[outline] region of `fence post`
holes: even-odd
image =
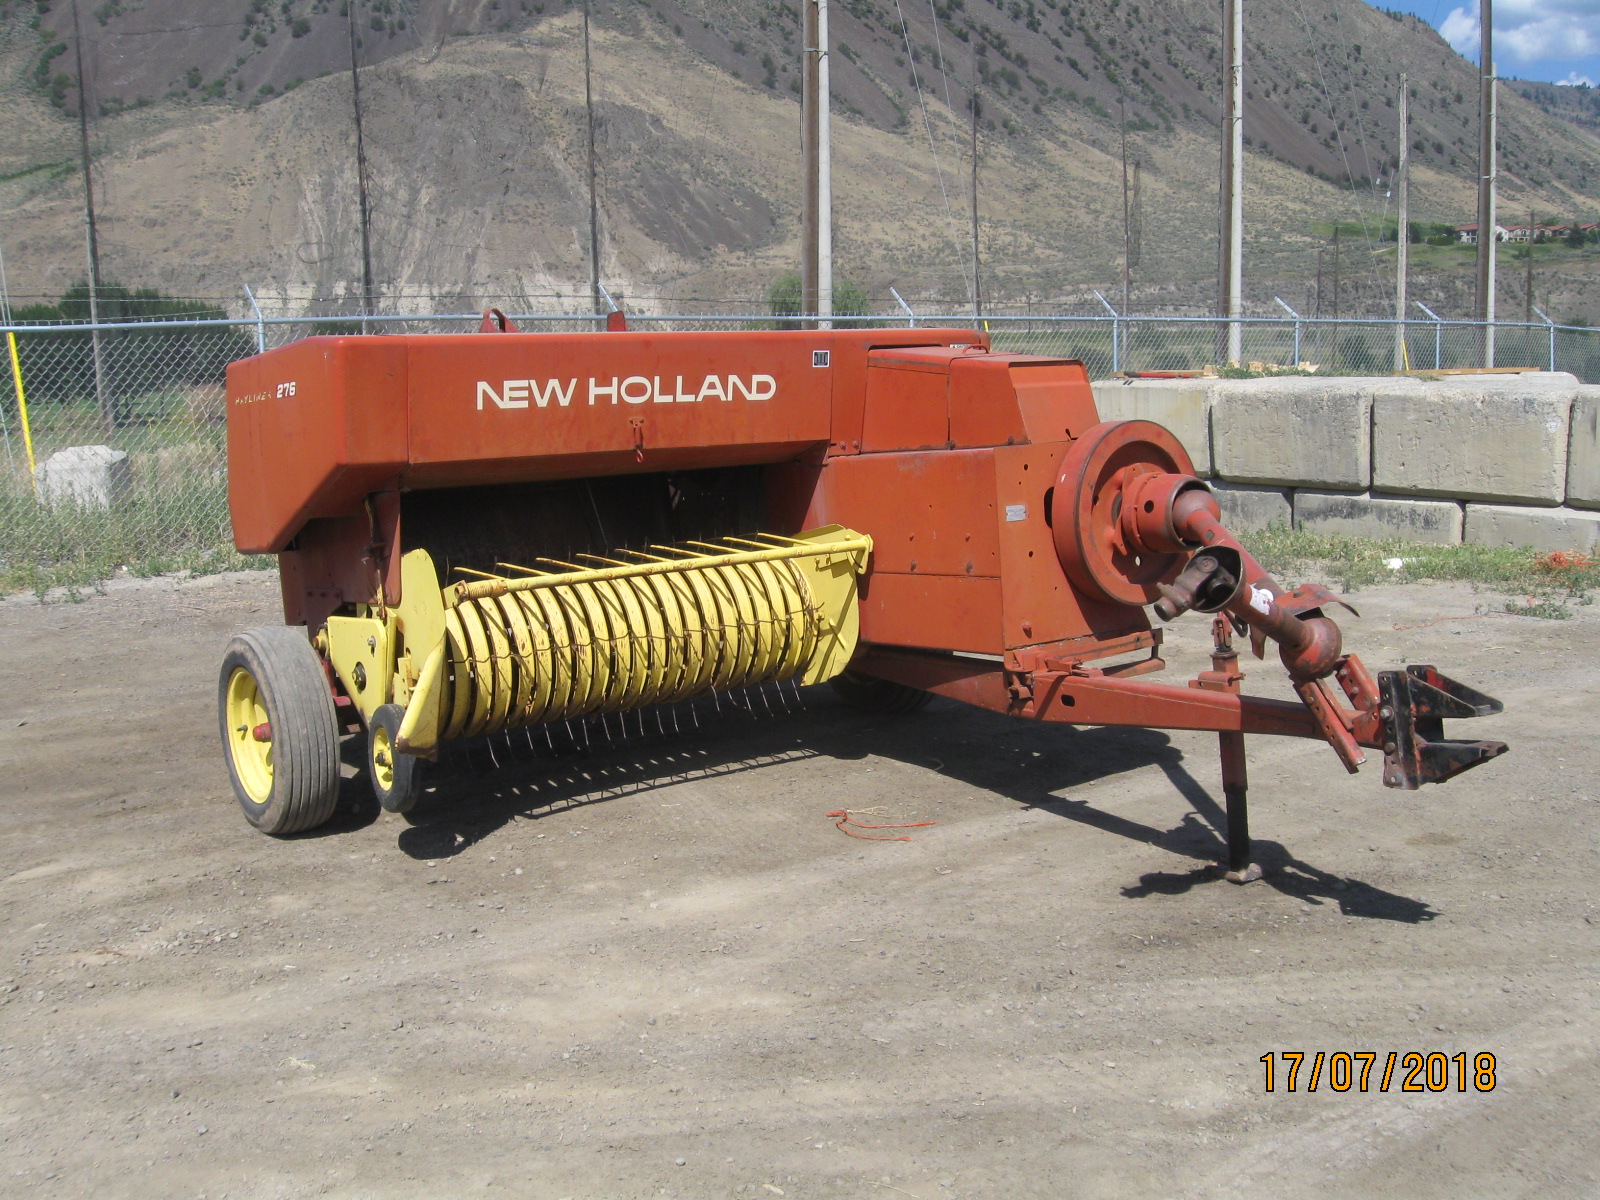
[[[263,315],[248,283],[243,283],[242,285],[256,318],[257,348],[257,353],[264,353],[266,348],[265,342],[264,323]]]
[[[1112,374],[1120,373],[1120,314],[1113,308],[1100,291],[1094,290],[1094,294],[1099,301],[1113,318],[1112,323],[1113,342],[1112,347]]]
[[[1549,345],[1548,354],[1548,370],[1553,373],[1556,369],[1556,357],[1555,340],[1556,325],[1548,315],[1536,305],[1532,305],[1532,310],[1547,324]]]
[[[602,282],[596,281],[596,285],[602,298],[607,306],[607,314],[599,318],[598,329],[602,331],[609,329],[610,315],[621,311]]]
[[[893,297],[907,316],[908,320],[908,328],[916,328],[916,316],[913,310],[893,286],[890,286],[889,289]]]
[[[1441,352],[1443,319],[1420,301],[1415,301],[1416,305],[1435,322],[1435,345],[1434,368],[1437,372],[1441,368]]]
[[[1280,297],[1274,296],[1275,302],[1294,319],[1293,334],[1293,360],[1291,365],[1298,367],[1301,360],[1301,315],[1293,309]]]

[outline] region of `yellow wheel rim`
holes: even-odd
[[[229,754],[237,777],[248,798],[255,804],[264,805],[270,800],[273,782],[273,742],[257,740],[254,730],[270,721],[256,680],[245,668],[235,668],[229,680],[226,704]]]
[[[389,729],[381,724],[376,724],[372,730],[371,739],[371,769],[374,781],[382,792],[387,793],[393,789],[395,780],[394,752]]]

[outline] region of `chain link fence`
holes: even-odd
[[[256,564],[233,551],[226,499],[224,368],[238,358],[315,334],[423,335],[477,330],[479,314],[135,322],[99,325],[4,325],[7,382],[0,397],[0,592],[89,587],[120,573],[208,572]],[[1211,318],[1160,317],[923,315],[903,312],[836,319],[838,327],[950,326],[987,328],[996,350],[1081,358],[1094,379],[1117,372],[1195,371],[1218,362],[1229,323]],[[1394,365],[1395,323],[1378,319],[1326,320],[1287,317],[1240,320],[1244,364],[1260,371],[1301,367],[1330,375],[1386,374]],[[1496,361],[1506,366],[1570,371],[1586,382],[1600,382],[1600,330],[1541,323],[1496,326]],[[1481,364],[1483,327],[1474,322],[1422,320],[1403,325],[1407,359],[1413,370],[1464,368]],[[800,318],[746,315],[628,316],[635,329],[684,330],[777,328],[800,325]],[[512,315],[524,332],[578,331],[603,328],[604,317],[536,314]]]

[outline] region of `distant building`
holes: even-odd
[[[1474,223],[1456,227],[1455,231],[1459,241],[1465,244],[1477,244],[1478,238],[1478,225]],[[1501,242],[1512,240],[1510,231],[1504,226],[1497,223],[1494,228],[1495,240]]]
[[[1543,224],[1533,225],[1513,225],[1506,227],[1504,235],[1500,240],[1519,243],[1539,243],[1559,239],[1566,236],[1567,226]]]

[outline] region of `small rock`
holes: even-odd
[[[680,1167],[686,1165],[686,1159],[682,1157],[679,1157],[674,1160],[676,1165]]]
[[[208,1133],[208,1127],[203,1125],[198,1127],[197,1132],[200,1135],[204,1135]]]

